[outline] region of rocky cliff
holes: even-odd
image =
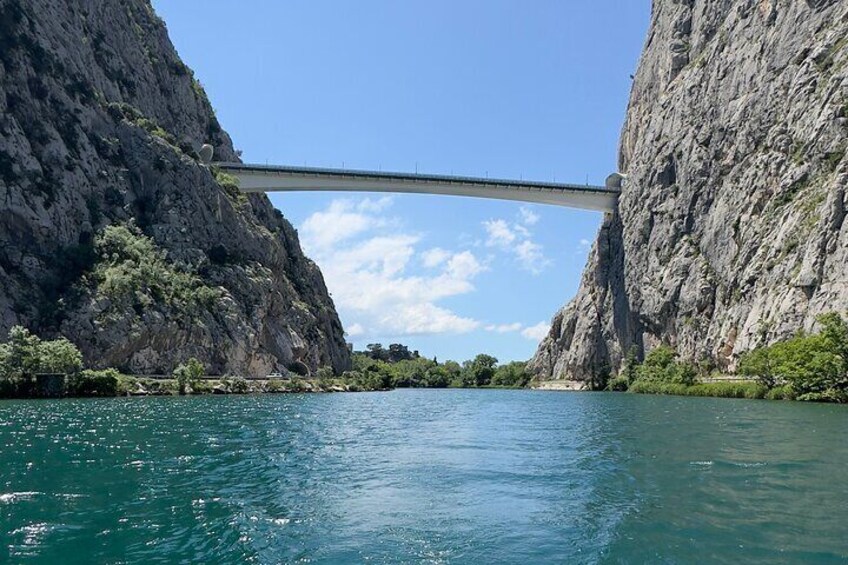
[[[675,346],[684,357],[731,369],[740,352],[814,326],[818,313],[848,310],[848,227],[844,222],[848,179],[848,6],[846,0],[655,0],[648,37],[633,87],[620,147],[620,170],[629,175],[616,213],[605,218],[575,299],[554,317],[551,332],[541,344],[531,364],[542,377],[588,381],[618,369],[631,347],[640,355],[661,342]]]
[[[236,160],[230,139],[219,125],[201,86],[178,57],[161,22],[147,0],[0,0],[0,337],[14,324],[22,324],[46,336],[62,333],[80,346],[88,363],[139,373],[164,373],[189,356],[201,358],[212,372],[257,375],[290,367],[332,365],[338,372],[350,365],[341,325],[318,268],[301,253],[296,232],[263,195],[243,196],[226,177],[198,164],[195,152],[203,142],[213,143],[220,159]]]

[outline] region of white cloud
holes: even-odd
[[[516,223],[512,224],[502,219],[494,219],[483,222],[487,237],[486,246],[496,248],[513,255],[523,269],[535,275],[541,274],[545,269],[551,265],[551,261],[545,256],[542,246],[534,241],[532,232],[524,225]],[[536,215],[534,221],[538,219]]]
[[[486,269],[469,250],[454,255],[448,260],[446,272],[458,279],[463,280],[470,279],[475,277]]]
[[[506,247],[510,245],[515,241],[517,237],[506,221],[501,219],[484,221],[483,224],[488,235],[486,245],[492,247]]]
[[[357,337],[362,335],[366,332],[364,328],[360,323],[355,323],[347,327],[346,334],[350,337]]]
[[[420,235],[407,233],[398,227],[400,223],[386,218],[386,211],[392,204],[391,199],[367,200],[357,202],[350,200],[335,200],[324,210],[314,213],[303,222],[300,232],[304,249],[320,266],[351,337],[375,336],[388,337],[428,334],[466,333],[480,327],[480,322],[461,316],[438,304],[439,300],[475,291],[473,280],[487,268],[471,251],[458,252],[435,248],[419,253]],[[417,274],[412,267],[422,264],[431,271],[426,274]]]
[[[538,223],[540,216],[527,206],[521,206],[519,210],[520,219],[523,224],[528,226],[532,226]]]
[[[536,341],[540,341],[546,337],[551,327],[548,322],[541,322],[538,324],[525,328],[521,333],[522,336],[530,340]]]
[[[304,241],[309,241],[312,247],[322,249],[331,247],[355,236],[375,226],[375,222],[380,222],[376,218],[367,215],[356,209],[352,202],[348,200],[334,200],[327,210],[313,214],[302,225],[300,231]]]
[[[450,252],[440,248],[432,248],[422,253],[421,255],[424,266],[428,268],[434,268],[440,265],[449,259],[451,255]]]
[[[511,324],[489,325],[484,328],[488,331],[502,334],[507,333],[517,332],[522,330],[523,326],[521,323],[515,323]]]
[[[520,263],[525,270],[529,271],[535,275],[537,275],[544,271],[551,263],[544,255],[541,245],[538,244],[528,239],[515,246],[514,251]]]
[[[378,199],[366,198],[357,203],[356,207],[358,211],[368,213],[379,213],[389,208],[394,203],[394,197],[390,195],[377,198]]]

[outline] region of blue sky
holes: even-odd
[[[221,0],[153,0],[181,56],[204,85],[221,122],[247,162],[422,172],[599,184],[616,167],[618,140],[650,13],[649,0],[513,0],[343,1],[305,0],[279,2],[243,0],[237,6]],[[531,357],[553,314],[576,293],[588,250],[601,221],[601,214],[555,207],[455,197],[324,193],[277,193],[270,198],[299,231],[304,249],[321,267],[349,338],[359,348],[370,342],[402,342],[430,357],[464,359],[486,351],[505,361]]]

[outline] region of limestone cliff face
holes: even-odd
[[[263,195],[246,197],[216,180],[213,172],[197,163],[195,151],[203,141],[215,144],[219,159],[236,159],[230,139],[220,127],[202,88],[179,58],[147,0],[0,0],[0,336],[15,324],[23,324],[46,336],[62,333],[80,345],[88,363],[142,373],[164,373],[189,356],[199,356],[212,372],[259,375],[301,362],[312,368],[326,364],[343,371],[350,363],[341,325],[318,268],[301,253],[296,232]],[[125,257],[111,256],[99,241],[107,226],[125,226],[135,240],[127,242]],[[139,258],[131,254],[151,240],[157,252]],[[154,257],[163,258],[164,264],[153,269]]]
[[[617,213],[606,217],[574,300],[555,316],[549,336],[541,343],[532,365],[542,377],[587,380],[620,369],[622,358],[633,346],[641,354],[660,343],[669,343],[690,360],[709,360],[721,368],[731,368],[741,352],[813,326],[818,313],[848,310],[848,227],[845,223],[848,133],[848,3],[844,0],[655,0],[648,38],[635,80],[621,141],[620,169],[629,175]]]

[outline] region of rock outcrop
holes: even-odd
[[[61,333],[80,346],[88,363],[143,374],[167,372],[191,355],[200,358],[213,374],[262,375],[301,362],[313,369],[327,365],[343,371],[351,363],[340,323],[318,268],[302,254],[295,230],[263,195],[242,196],[227,178],[197,163],[196,152],[202,142],[213,143],[220,159],[237,160],[229,137],[221,128],[200,84],[179,58],[147,0],[0,0],[0,337],[14,324],[22,324],[45,336]]]
[[[550,334],[541,344],[531,364],[541,377],[589,381],[618,370],[629,349],[640,355],[661,342],[675,346],[685,358],[731,370],[741,352],[815,326],[815,316],[826,311],[848,311],[848,227],[845,223],[848,159],[848,2],[841,0],[655,0],[647,42],[635,79],[620,148],[620,169],[629,175],[616,213],[605,218],[575,299],[554,317]]]

